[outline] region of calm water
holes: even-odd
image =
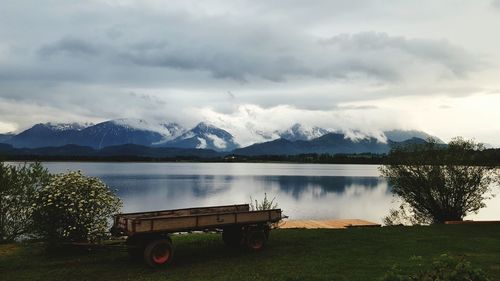
[[[342,165],[286,164],[226,163],[60,163],[43,163],[52,172],[63,172],[69,170],[80,170],[87,175],[98,177],[115,189],[124,202],[124,211],[127,212],[242,203],[250,203],[250,197],[261,200],[266,192],[269,197],[275,197],[279,205],[291,219],[357,218],[380,222],[394,203],[389,187],[385,179],[379,177],[378,165]],[[471,219],[500,219],[500,196],[487,202],[488,206],[477,215],[470,216]]]

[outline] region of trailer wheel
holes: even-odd
[[[144,257],[145,261],[149,266],[153,267],[157,267],[165,265],[169,263],[173,258],[174,250],[172,244],[169,240],[165,239],[157,239],[159,240],[154,240],[148,244],[144,250]]]
[[[224,242],[227,246],[233,247],[237,247],[240,246],[243,239],[243,232],[241,228],[225,228],[224,230],[223,228],[222,238]]]
[[[249,250],[254,251],[259,251],[263,249],[265,247],[267,240],[265,232],[262,230],[253,230],[248,232],[246,239],[246,244]]]

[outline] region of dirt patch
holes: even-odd
[[[19,246],[16,244],[0,244],[0,257],[2,257],[9,256],[14,254],[19,250]]]
[[[279,227],[282,228],[296,228],[317,229],[321,228],[330,229],[342,229],[352,227],[380,227],[381,225],[376,223],[358,219],[338,219],[336,220],[287,220],[281,223]]]

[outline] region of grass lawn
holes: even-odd
[[[176,250],[174,261],[167,269],[153,270],[146,267],[140,262],[130,260],[125,252],[113,250],[106,250],[84,253],[47,253],[39,243],[0,244],[0,280],[154,280],[364,280],[375,280],[379,278],[396,263],[400,264],[404,271],[410,272],[415,269],[408,259],[413,256],[421,256],[427,261],[444,253],[465,257],[475,266],[482,268],[494,280],[500,280],[500,225],[444,225],[427,227],[392,227],[337,230],[304,230],[292,229],[272,231],[268,246],[263,252],[255,253],[226,248],[218,234],[202,234],[174,235],[173,240]]]

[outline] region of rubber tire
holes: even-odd
[[[161,267],[166,265],[172,261],[174,253],[174,249],[172,243],[167,239],[158,239],[148,243],[144,250],[144,259],[147,265],[154,268]]]
[[[261,251],[265,246],[267,242],[267,238],[265,232],[262,230],[252,230],[247,234],[246,241],[246,245],[249,250],[254,252]]]
[[[225,229],[224,229],[222,234],[222,238],[225,244],[230,247],[237,247],[241,246],[243,239],[243,232],[241,228],[227,228]]]

